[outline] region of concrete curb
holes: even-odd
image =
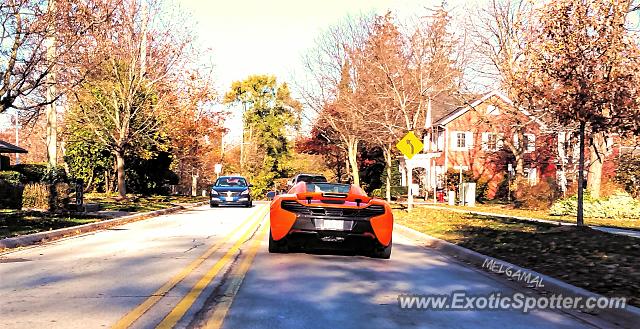
[[[165,209],[119,217],[107,220],[70,227],[9,238],[0,239],[0,250],[32,245],[43,242],[48,242],[62,238],[108,228],[138,221],[176,212],[208,204],[208,201],[204,201],[187,205],[181,205]]]
[[[584,298],[584,299],[593,297],[599,298],[603,296],[572,285],[565,282],[543,274],[497,259],[431,236],[399,224],[395,224],[394,229],[403,235],[411,239],[422,242],[427,246],[459,259],[480,267],[488,260],[493,260],[506,268],[510,267],[514,272],[519,271],[526,273],[531,273],[532,278],[536,276],[542,279],[543,287],[534,289],[539,292],[547,292],[569,296],[575,296]],[[640,308],[628,305],[623,309],[609,309],[601,310],[595,315],[599,318],[624,328],[637,328],[638,323],[640,323]],[[523,287],[527,287],[525,282],[520,282]],[[506,278],[504,273],[499,275]],[[488,270],[487,273],[495,273]]]

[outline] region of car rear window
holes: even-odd
[[[218,187],[246,187],[247,185],[246,181],[244,178],[238,177],[222,177],[224,178],[219,178],[216,182],[215,186]]]
[[[323,183],[317,182],[319,183],[310,183],[306,184],[307,192],[338,193],[349,193],[350,189],[350,185],[346,184],[341,184]]]
[[[327,182],[327,179],[323,176],[318,176],[304,175],[300,175],[297,180],[297,182],[315,183],[316,182]]]

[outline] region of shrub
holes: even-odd
[[[9,209],[22,209],[22,198],[24,186],[18,182],[17,184],[11,183],[3,179],[0,179],[0,208]]]
[[[487,197],[487,193],[489,189],[489,185],[488,181],[484,180],[481,179],[476,182],[476,201],[483,203],[488,199]]]
[[[68,195],[69,185],[65,183],[50,184],[42,183],[36,183],[32,184],[28,184],[24,187],[22,207],[49,210],[49,211],[63,209],[65,205],[69,202],[69,193]]]
[[[16,185],[20,184],[20,183],[24,178],[24,176],[20,173],[16,171],[0,171],[0,181],[3,181],[9,184]]]
[[[49,183],[60,182],[66,182],[67,180],[66,172],[61,168],[52,169],[47,164],[37,163],[32,164],[20,164],[13,166],[13,170],[21,173],[24,177],[21,181],[26,184],[33,183],[40,183],[45,182]]]
[[[520,207],[528,209],[549,209],[557,199],[561,197],[561,193],[558,184],[554,179],[550,177],[533,186],[526,185],[521,187],[521,196],[518,203]]]
[[[595,218],[640,218],[640,202],[632,197],[628,194],[623,192],[619,192],[605,199],[592,199],[589,194],[585,192],[584,203],[584,216]],[[577,196],[575,195],[569,198],[555,202],[550,210],[550,215],[570,215],[575,216],[577,213]]]
[[[619,161],[614,180],[624,188],[626,192],[627,192],[636,198],[640,198],[640,156],[634,156],[630,154],[625,154],[620,156]]]
[[[396,199],[400,196],[405,195],[407,192],[407,187],[399,186],[391,186],[390,193],[392,199]],[[386,198],[386,185],[378,189],[375,189],[371,194],[371,196],[373,196],[381,198]]]

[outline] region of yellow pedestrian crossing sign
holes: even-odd
[[[410,159],[418,153],[423,149],[424,145],[418,137],[411,131],[410,131],[398,142],[396,146],[402,153],[404,155],[409,159]]]

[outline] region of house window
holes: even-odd
[[[497,151],[501,149],[503,145],[502,139],[503,134],[492,133],[488,132],[485,132],[482,134],[483,150],[488,151]]]
[[[457,148],[462,149],[466,148],[466,136],[464,132],[460,132],[456,133],[456,144]]]
[[[536,138],[535,134],[525,133],[524,136],[524,142],[522,146],[523,146],[526,153],[535,151],[536,147]],[[518,145],[519,138],[518,140],[518,135],[514,133],[514,135],[513,139],[515,144]]]
[[[489,150],[497,150],[497,143],[498,139],[496,134],[489,134],[488,137],[487,146]]]
[[[473,133],[468,131],[453,131],[451,134],[451,149],[459,151],[467,150],[472,147],[473,143]]]

